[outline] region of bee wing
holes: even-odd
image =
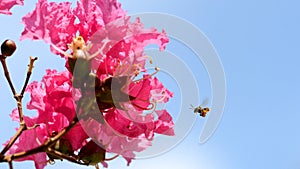
[[[189,105],[191,106],[190,109],[194,109],[195,107],[191,104]]]
[[[206,97],[202,102],[200,105],[203,106],[207,106],[209,102],[209,98]]]

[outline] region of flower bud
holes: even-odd
[[[4,41],[1,46],[1,52],[3,56],[10,56],[14,53],[16,49],[16,45],[14,41],[9,39],[8,39]]]
[[[92,165],[97,165],[99,163],[104,161],[105,159],[106,150],[104,149],[93,141],[91,139],[86,145],[82,147],[79,153],[79,159],[83,161],[84,163]]]

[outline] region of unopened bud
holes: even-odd
[[[9,39],[8,39],[4,41],[1,46],[1,52],[3,56],[10,56],[14,53],[16,49],[16,45],[14,41]]]
[[[80,160],[82,160],[84,163],[92,165],[97,165],[99,163],[104,161],[105,159],[106,150],[101,147],[101,146],[97,144],[92,140],[90,140],[86,145],[82,147],[78,155]]]

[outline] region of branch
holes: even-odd
[[[22,132],[26,130],[26,125],[21,125],[21,126],[16,133],[11,139],[9,142],[4,148],[1,152],[2,155],[4,155],[11,147],[14,143],[19,137],[22,133]]]
[[[8,155],[1,159],[0,158],[0,162],[7,162],[10,160],[14,160],[18,159],[31,155],[41,152],[46,152],[49,148],[50,147],[54,145],[57,140],[58,140],[70,130],[76,125],[79,120],[76,116],[72,122],[71,122],[69,126],[65,128],[59,133],[54,137],[50,138],[43,144],[37,147],[30,150],[17,153]]]
[[[30,57],[30,62],[28,66],[27,76],[22,90],[20,95],[16,94],[15,90],[12,84],[8,70],[6,64],[5,59],[6,58],[1,56],[1,60],[3,67],[4,71],[7,78],[7,81],[11,84],[11,88],[14,94],[15,99],[17,100],[17,104],[19,115],[20,123],[20,127],[18,130],[9,142],[4,148],[1,152],[2,155],[4,155],[11,147],[23,132],[24,131],[28,129],[24,121],[23,115],[22,102],[23,95],[25,90],[27,86],[32,72],[34,61],[37,60],[37,57],[34,58]],[[35,128],[38,126],[36,125],[32,127]]]

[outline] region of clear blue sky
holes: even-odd
[[[167,13],[181,17],[192,23],[205,33],[215,47],[223,64],[226,76],[227,86],[227,98],[223,118],[218,128],[210,140],[201,146],[198,141],[202,126],[205,120],[198,118],[191,132],[183,141],[170,151],[158,157],[145,160],[135,160],[128,169],[164,169],[168,168],[179,169],[185,168],[194,169],[264,169],[268,168],[277,169],[298,169],[300,165],[299,159],[300,155],[300,116],[298,105],[300,92],[299,67],[300,61],[299,57],[300,21],[299,2],[295,0],[262,1],[256,0],[249,1],[225,0],[212,1],[194,0],[177,1],[167,0],[161,1],[121,0],[122,6],[130,14],[142,12],[160,12]],[[47,46],[42,42],[25,41],[21,42],[17,41],[18,49],[16,56],[8,61],[11,73],[18,89],[21,89],[29,55],[39,56],[40,58],[36,65],[32,79],[39,80],[44,73],[45,68],[52,68],[63,69],[63,62],[57,62],[58,58],[51,55]],[[32,10],[36,1],[31,2],[25,0],[25,6],[13,8],[13,16],[0,15],[0,40],[5,38],[18,39],[23,28],[20,19],[23,15]],[[5,80],[0,83],[1,119],[6,122],[0,124],[2,129],[0,141],[4,142],[11,136],[16,125],[9,120],[8,113],[15,107],[13,98],[7,98],[10,94]],[[65,168],[84,168],[65,162],[57,162],[57,165],[47,166],[48,169]],[[127,168],[123,159],[119,159],[109,163],[111,169]],[[209,95],[207,81],[202,81],[204,88],[200,89],[201,98]],[[34,163],[15,163],[16,168],[30,168]],[[182,54],[179,47],[169,46],[168,50],[178,55]],[[198,64],[191,64],[190,67],[202,67]],[[170,107],[176,107],[176,103],[172,102]],[[0,164],[0,169],[8,166]],[[206,77],[205,72],[198,72]]]

